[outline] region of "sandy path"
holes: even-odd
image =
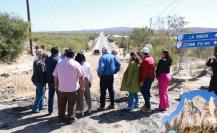
[[[156,110],[158,106],[159,100],[157,95],[155,95],[157,91],[156,88],[156,81],[153,85],[152,95],[151,102],[153,111],[149,113],[144,113],[138,110],[129,113],[123,112],[122,108],[125,108],[127,104],[126,93],[119,91],[120,86],[122,77],[127,65],[126,61],[121,62],[122,66],[122,70],[115,76],[115,81],[114,86],[116,94],[116,102],[117,108],[114,110],[110,110],[103,112],[97,112],[96,109],[99,105],[99,79],[96,74],[96,69],[98,64],[98,60],[99,56],[87,55],[87,61],[92,64],[92,70],[94,75],[94,79],[93,84],[91,90],[92,94],[93,108],[93,112],[91,115],[78,119],[76,122],[69,125],[59,123],[57,117],[57,109],[52,116],[47,116],[47,109],[37,114],[31,114],[31,106],[33,102],[32,96],[34,96],[35,90],[30,80],[31,75],[31,71],[23,73],[19,73],[0,80],[1,93],[5,93],[5,90],[9,90],[9,92],[3,95],[8,95],[8,99],[13,92],[13,98],[23,96],[24,98],[27,97],[27,99],[18,101],[8,100],[10,101],[0,101],[0,133],[40,133],[45,133],[49,132],[56,133],[100,133],[109,133],[113,132],[122,133],[126,133],[133,132],[131,133],[146,132],[153,133],[157,132],[161,119],[166,115],[170,113],[175,109],[178,102],[177,99],[179,99],[179,94],[184,90],[178,88],[183,88],[187,90],[201,86],[201,82],[204,85],[208,85],[209,76],[204,76],[194,81],[189,81],[175,82],[171,85],[169,89],[170,103],[171,106],[168,111],[163,113]],[[140,96],[140,107],[144,104],[144,99]]]
[[[30,71],[32,68],[32,63],[33,57],[26,54],[24,54],[20,56],[16,61],[17,62],[13,62],[9,64],[0,64],[0,75],[8,74],[10,75],[19,74],[21,73]]]

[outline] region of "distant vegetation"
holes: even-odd
[[[0,61],[7,62],[14,60],[23,50],[24,48],[24,41],[26,40],[28,27],[28,23],[25,22],[21,19],[17,17],[12,17],[5,13],[0,13]]]
[[[59,48],[62,52],[64,48],[72,48],[77,51],[84,50],[89,50],[89,44],[88,46],[89,41],[94,40],[96,38],[97,34],[93,33],[34,33],[33,36],[33,41],[40,44],[43,44],[47,50],[51,50],[50,49],[55,46]]]
[[[185,19],[184,17],[173,15],[175,16],[168,16],[165,23],[166,23],[166,26],[162,27],[161,28],[160,26],[158,30],[151,30],[150,32],[150,29],[146,27],[144,28],[134,28],[133,31],[129,32],[127,36],[128,37],[119,37],[109,36],[108,39],[111,42],[115,42],[120,48],[124,48],[127,52],[129,48],[129,52],[132,51],[139,51],[145,46],[149,43],[149,39],[151,39],[152,48],[152,55],[156,58],[154,59],[159,60],[162,49],[166,49],[169,50],[172,57],[174,61],[173,63],[177,63],[179,61],[181,53],[181,50],[176,48],[176,38],[178,34],[183,33],[190,33],[192,32],[188,29],[184,28],[184,26],[188,23]],[[191,57],[202,58],[203,59],[208,57],[210,53],[209,51],[212,51],[213,48],[192,48],[190,49],[185,49],[185,54],[183,55],[187,57]],[[162,20],[158,20],[161,21],[157,23],[162,23]],[[151,34],[151,38],[150,37]]]

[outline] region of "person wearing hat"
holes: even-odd
[[[207,66],[212,68],[213,74],[210,81],[209,89],[210,93],[212,91],[214,91],[217,96],[217,52],[214,57],[209,59],[207,63]]]
[[[168,86],[172,78],[170,72],[170,67],[172,64],[172,58],[170,56],[169,52],[166,50],[162,50],[161,54],[161,58],[158,63],[156,71],[156,77],[158,80],[158,87],[159,91],[160,101],[159,107],[160,111],[164,111],[169,107],[168,90]]]
[[[155,62],[153,57],[151,55],[150,57],[150,52],[148,48],[146,47],[144,47],[141,51],[141,56],[142,60],[141,58],[140,69],[140,90],[143,96],[145,101],[145,105],[141,108],[142,111],[147,112],[151,111],[150,98],[151,96],[150,91],[153,80],[154,82],[155,73],[154,75],[155,71],[155,67],[154,66]]]
[[[45,62],[47,73],[47,81],[49,90],[48,95],[48,110],[49,114],[52,114],[53,110],[54,100],[55,89],[54,88],[54,81],[53,72],[59,60],[59,55],[58,57],[59,49],[57,47],[53,47],[51,50],[51,55],[48,57],[47,58]]]

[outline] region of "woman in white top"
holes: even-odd
[[[84,117],[84,98],[87,104],[88,108],[87,112],[90,113],[91,113],[92,104],[91,100],[91,96],[90,89],[92,82],[93,78],[91,69],[91,65],[87,62],[86,63],[86,59],[84,55],[85,54],[78,53],[75,58],[75,60],[81,64],[84,77],[85,85],[85,91],[83,92],[79,91],[77,102],[77,111],[80,111],[82,117],[83,115]]]

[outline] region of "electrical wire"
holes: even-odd
[[[159,17],[160,16],[165,12],[178,1],[180,0],[175,0],[173,1],[167,5],[165,9],[164,9],[157,15],[151,18]]]

